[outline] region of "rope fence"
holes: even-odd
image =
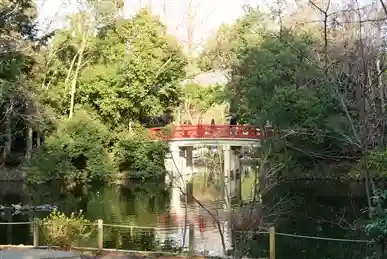
[[[126,229],[130,231],[130,237],[132,234],[133,230],[144,230],[144,232],[135,232],[135,234],[144,235],[142,238],[144,243],[148,243],[148,238],[152,239],[147,230],[164,231],[168,231],[181,230],[181,227],[162,227],[140,226],[129,225],[109,224],[104,224],[102,220],[97,220],[96,223],[89,224],[89,226],[93,226],[93,234],[88,243],[80,247],[92,247],[89,249],[104,250],[108,247],[104,247],[105,242],[110,242],[110,240],[104,240],[104,237],[106,238],[106,232],[104,236],[104,231],[106,228],[110,228],[108,231],[112,228],[117,229]],[[275,248],[276,236],[282,236],[303,239],[323,240],[336,242],[359,243],[369,244],[373,242],[372,240],[348,239],[331,237],[311,236],[288,233],[276,232],[274,226],[265,231],[256,231],[252,230],[240,231],[234,231],[238,233],[267,234],[269,247],[268,251],[270,259],[275,259]],[[30,225],[33,239],[33,247],[41,247],[38,245],[42,244],[42,225],[39,219],[36,218],[34,221],[20,222],[0,222],[0,225]],[[195,254],[194,243],[194,224],[187,224],[188,240],[182,242],[188,245],[188,256],[192,256]]]
[[[275,232],[275,235],[282,236],[292,237],[299,238],[307,239],[322,240],[331,241],[344,242],[363,243],[371,243],[374,241],[370,240],[350,239],[335,238],[327,237],[311,236],[305,235],[293,234],[287,233]],[[250,230],[246,231],[237,231],[237,232],[263,234],[270,234],[270,232],[268,231],[253,231]]]
[[[0,222],[0,225],[29,225],[33,224],[33,222]]]

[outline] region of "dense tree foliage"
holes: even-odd
[[[365,178],[369,212],[380,206],[373,203],[372,193],[377,192],[378,184],[372,176],[385,174],[385,117],[385,57],[384,40],[381,32],[385,25],[384,21],[369,24],[363,20],[379,17],[374,6],[366,6],[361,12],[353,1],[348,1],[348,9],[343,10],[323,0],[317,4],[313,1],[303,5],[302,1],[298,1],[296,10],[292,12],[277,6],[276,12],[270,13],[255,9],[248,9],[245,15],[231,25],[223,26],[214,38],[209,41],[206,49],[200,59],[201,68],[208,70],[222,68],[229,72],[230,81],[227,86],[227,93],[231,106],[231,111],[237,115],[240,121],[259,125],[268,138],[262,142],[262,147],[259,151],[261,159],[259,170],[260,184],[259,189],[262,193],[265,183],[275,182],[283,178],[310,177],[322,179],[330,178]],[[367,227],[369,235],[380,241],[377,258],[384,258],[384,248],[385,236],[379,233],[384,231],[383,216],[370,214],[371,223]],[[299,19],[302,13],[317,21],[310,26],[303,15],[303,23]]]
[[[220,67],[228,70],[231,79],[228,85],[228,97],[231,102],[231,110],[237,114],[241,121],[264,126],[268,121],[281,137],[276,143],[277,150],[287,154],[286,162],[297,171],[302,167],[311,166],[321,173],[321,165],[345,162],[357,162],[372,147],[379,143],[384,143],[383,113],[379,107],[380,103],[379,86],[375,83],[378,73],[375,66],[378,57],[375,52],[375,46],[361,46],[358,39],[349,39],[343,42],[339,30],[349,31],[354,28],[339,28],[328,32],[329,41],[325,47],[321,41],[325,36],[323,32],[319,34],[319,29],[323,31],[323,27],[317,28],[314,32],[292,29],[291,24],[287,27],[268,27],[271,17],[257,10],[250,9],[247,14],[228,29],[221,28],[214,40],[208,43],[208,48],[200,59],[209,68],[215,69]],[[361,48],[368,48],[369,54],[363,57],[364,62],[353,57],[354,53],[360,53]],[[365,86],[361,78],[367,78],[366,83],[367,87],[372,88],[373,94],[360,95]],[[343,53],[338,53],[337,49],[354,46]],[[212,60],[211,67],[206,60]],[[292,175],[289,167],[285,170]]]
[[[110,160],[107,150],[105,148],[109,139],[109,132],[106,126],[102,124],[99,120],[90,116],[84,112],[79,111],[69,120],[60,121],[55,132],[54,132],[45,140],[45,144],[38,152],[33,162],[33,166],[30,170],[30,178],[34,175],[44,180],[53,180],[66,179],[69,183],[78,182],[86,182],[95,180],[102,181],[106,180],[111,176],[114,171],[113,163]]]
[[[167,152],[165,144],[149,141],[144,133],[138,134],[137,129],[146,126],[152,118],[164,117],[180,104],[181,82],[185,77],[185,69],[187,61],[178,42],[166,32],[166,27],[146,10],[142,10],[134,17],[127,19],[118,15],[123,6],[120,1],[104,3],[89,1],[78,5],[79,11],[69,18],[69,26],[42,38],[37,37],[35,4],[31,1],[23,1],[17,4],[13,1],[5,1],[0,7],[2,52],[0,65],[1,87],[0,103],[3,116],[1,132],[3,162],[9,170],[12,165],[23,165],[31,181],[44,181],[58,179],[65,179],[67,183],[83,183],[93,181],[107,181],[120,172],[127,172],[129,177],[142,179],[149,178],[158,178],[166,173],[163,164],[163,155]],[[50,39],[50,44],[43,45],[45,39]],[[164,120],[164,125],[170,121]]]

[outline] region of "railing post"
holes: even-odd
[[[39,218],[35,218],[32,224],[33,230],[33,245],[35,248],[39,246],[39,228],[40,222]]]
[[[269,250],[270,256],[269,258],[271,259],[275,259],[275,227],[270,227],[269,230],[269,246],[270,246]]]
[[[98,238],[98,244],[97,246],[98,250],[102,250],[103,248],[103,220],[101,219],[100,218],[97,222]]]
[[[189,258],[193,258],[194,256],[194,226],[191,222],[191,224],[189,224]]]

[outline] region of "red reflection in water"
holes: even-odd
[[[190,214],[186,216],[187,215],[181,214],[173,214],[171,215],[167,213],[163,213],[165,214],[158,215],[157,218],[158,225],[165,226],[178,226],[184,224],[185,221],[188,221],[185,223],[190,224],[194,224],[194,226],[198,226],[201,233],[205,231],[207,219],[202,215],[194,215]]]

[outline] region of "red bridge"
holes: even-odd
[[[259,128],[253,126],[237,125],[233,126],[229,125],[223,125],[199,124],[197,125],[174,125],[169,128],[154,128],[150,129],[150,134],[152,138],[160,139],[175,140],[175,141],[182,140],[190,140],[188,139],[197,140],[214,140],[219,139],[228,140],[248,140],[257,141],[263,138]]]

